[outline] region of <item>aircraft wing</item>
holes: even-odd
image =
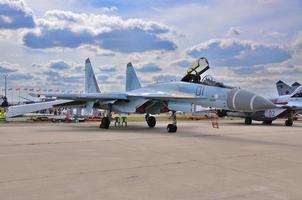
[[[128,97],[134,97],[147,99],[154,100],[193,100],[202,99],[202,97],[198,96],[197,96],[194,94],[179,92],[174,92],[176,91],[171,92],[153,91],[148,91],[144,92],[132,92],[128,93]]]
[[[83,93],[79,94],[69,93],[64,94],[58,93],[49,93],[33,94],[30,95],[34,96],[40,96],[42,95],[48,97],[56,97],[57,99],[72,100],[84,101],[105,100],[126,100],[130,97],[138,98],[142,98],[152,100],[194,100],[203,98],[194,94],[179,92],[169,92],[155,91],[151,90],[151,91],[138,92],[118,93]]]
[[[54,101],[38,102],[39,103],[26,104],[11,106],[8,109],[6,116],[9,117],[9,118],[23,115],[27,113],[34,112],[42,110],[51,108],[57,105],[66,104],[72,102],[71,100],[52,100]]]
[[[127,94],[123,93],[79,93],[81,94],[73,93],[43,93],[39,94],[30,94],[33,96],[40,96],[42,95],[48,97],[57,97],[57,99],[74,100],[86,101],[103,100],[126,100],[127,98]]]

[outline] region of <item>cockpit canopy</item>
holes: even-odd
[[[216,81],[212,76],[209,75],[205,76],[201,81],[201,75],[209,69],[209,63],[207,59],[203,57],[201,58],[200,58],[196,61],[192,63],[191,67],[187,70],[187,74],[181,79],[181,81],[186,82],[197,83],[212,86],[228,88],[232,88],[234,87],[227,86],[225,85],[221,82]]]
[[[205,58],[199,58],[197,61],[193,62],[191,66],[187,71],[188,74],[193,74],[200,75],[209,69],[209,64],[207,59]]]
[[[202,74],[209,69],[209,64],[207,59],[202,57],[203,58],[200,58],[196,61],[192,63],[191,67],[187,70],[187,74],[183,77],[181,81],[185,82],[200,83],[201,77],[200,75]]]

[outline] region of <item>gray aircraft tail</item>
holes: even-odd
[[[279,80],[276,84],[277,89],[278,93],[279,96],[292,94],[294,92],[295,88],[292,87],[283,82],[284,81]]]
[[[295,90],[291,95],[291,97],[300,98],[302,98],[302,86],[298,86]]]
[[[89,58],[87,58],[85,62],[85,93],[99,93],[101,92],[98,85],[93,69]],[[85,113],[86,115],[90,115],[92,114],[92,110],[94,105],[94,102],[87,102],[86,105]]]
[[[126,91],[130,91],[136,89],[141,88],[141,85],[134,69],[132,65],[132,63],[128,63],[127,65],[126,74]]]
[[[99,86],[98,86],[97,82],[92,66],[89,58],[87,58],[85,62],[85,93],[96,93],[100,92]]]
[[[300,85],[301,87],[301,84],[297,82],[293,83],[291,86],[294,90],[298,88]]]

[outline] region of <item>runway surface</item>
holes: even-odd
[[[97,123],[69,124],[29,124],[0,124],[0,199],[11,200],[28,199],[35,200],[80,199],[78,200],[103,199],[107,200],[114,199],[169,199],[173,200],[198,199],[302,199],[302,122],[296,122],[292,128],[283,126],[284,121],[279,121],[270,126],[258,124],[247,126],[238,121],[221,121],[219,129],[213,129],[209,121],[195,121],[193,122],[178,122],[178,133],[168,134],[165,129],[167,122],[159,122],[157,127],[153,129],[147,128],[145,123],[139,122],[130,123],[128,128],[112,128],[108,130],[99,129]]]

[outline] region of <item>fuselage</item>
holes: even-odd
[[[137,112],[141,113],[145,112],[156,113],[165,112],[169,110],[174,110],[178,111],[189,112],[188,108],[192,108],[192,104],[221,109],[234,110],[246,112],[253,112],[269,108],[273,108],[274,106],[269,100],[265,98],[245,90],[237,88],[225,88],[193,83],[181,82],[167,82],[165,83],[158,83],[130,91],[126,93],[129,97],[128,101],[119,101],[115,102],[112,108],[117,112],[135,113]],[[153,94],[163,95],[168,93],[174,97],[167,99],[159,99],[150,103],[149,98],[137,98],[132,96],[137,96]],[[187,96],[187,98],[179,98],[179,96]]]

